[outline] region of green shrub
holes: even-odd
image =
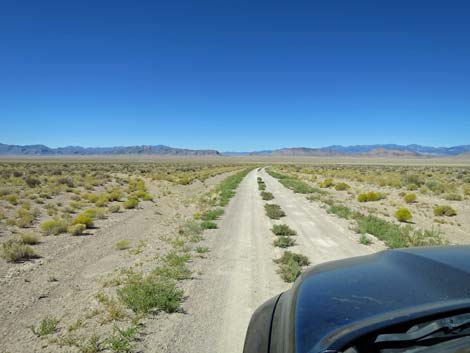
[[[341,182],[335,185],[335,190],[340,191],[349,190],[351,187],[347,184],[343,182]]]
[[[244,178],[253,168],[249,168],[228,177],[223,181],[215,188],[215,192],[218,196],[218,205],[223,207],[227,205],[232,197],[235,195],[235,190]]]
[[[359,241],[360,244],[365,245],[370,245],[372,242],[367,235],[363,234],[361,234]]]
[[[153,198],[150,194],[143,190],[137,190],[131,195],[134,196],[136,198],[140,199],[144,201],[152,201],[153,199]]]
[[[284,224],[281,224],[277,225],[273,225],[273,228],[271,229],[274,234],[278,236],[293,236],[297,235],[297,232],[289,227],[288,225]]]
[[[163,277],[159,278],[154,276],[149,276],[149,277],[128,283],[124,287],[117,290],[118,297],[122,302],[137,314],[145,314],[152,310],[157,309],[170,313],[177,311],[180,307],[181,302],[183,298],[183,291],[177,288],[175,282],[174,282]]]
[[[23,233],[18,236],[19,241],[23,244],[32,245],[38,244],[40,242],[40,238],[37,234],[31,233]]]
[[[332,204],[327,210],[328,213],[337,215],[338,217],[346,219],[350,219],[352,217],[353,213],[351,209],[345,206]]]
[[[217,229],[217,224],[211,221],[204,221],[200,223],[200,224],[203,230],[204,229]]]
[[[218,219],[222,214],[223,216],[224,210],[221,208],[215,208],[217,209],[210,210],[203,213],[200,218],[204,221],[212,221]]]
[[[115,245],[116,249],[121,250],[125,250],[130,248],[130,242],[127,240],[120,240],[115,243]]]
[[[434,209],[433,211],[435,216],[454,216],[458,213],[450,206],[446,205],[437,205]]]
[[[294,282],[300,275],[302,270],[302,266],[306,266],[310,264],[310,262],[306,256],[288,251],[285,251],[282,257],[273,261],[279,265],[278,273],[280,274],[284,281],[289,282]]]
[[[285,248],[293,246],[296,242],[295,239],[292,238],[288,236],[280,236],[274,240],[273,245],[276,247]]]
[[[45,221],[40,224],[40,230],[46,235],[52,235],[50,234],[57,235],[67,232],[68,222],[65,220],[59,219],[55,218],[57,219],[47,220]]]
[[[112,213],[118,213],[120,210],[120,205],[118,204],[113,204],[108,207],[108,211]]]
[[[453,193],[448,193],[443,196],[444,199],[452,201],[461,201],[463,200],[463,196],[459,194]]]
[[[30,176],[24,178],[25,183],[30,187],[33,188],[40,185],[41,183],[42,182],[38,179]]]
[[[98,207],[102,207],[106,206],[109,202],[109,195],[107,194],[100,194],[95,202],[95,205]]]
[[[319,184],[321,188],[328,188],[333,186],[334,184],[332,179],[329,178],[324,180]]]
[[[175,280],[183,280],[191,278],[192,273],[191,272],[186,266],[184,263],[182,264],[172,266],[168,265],[164,266],[157,266],[152,272],[153,275]]]
[[[122,196],[122,191],[119,189],[113,189],[108,195],[109,201],[120,201],[120,200]]]
[[[261,195],[262,199],[266,201],[270,201],[270,200],[274,199],[274,197],[272,193],[263,191],[262,190]]]
[[[357,231],[363,234],[367,233],[375,236],[379,239],[385,242],[386,245],[390,248],[400,248],[408,246],[406,234],[403,230],[403,228],[398,225],[379,218],[373,215],[367,215],[369,216],[357,219]]]
[[[280,219],[280,218],[285,216],[285,212],[283,211],[279,205],[275,204],[267,204],[263,207],[265,207],[266,214],[269,218],[274,219]]]
[[[401,222],[407,222],[411,220],[412,219],[412,215],[409,209],[405,208],[401,208],[397,210],[394,215],[397,220]]]
[[[57,326],[59,322],[59,320],[53,317],[48,316],[40,321],[39,325],[35,328],[33,328],[33,332],[38,336],[40,337],[49,335],[53,333],[57,330]]]
[[[75,236],[82,235],[86,228],[87,228],[85,224],[79,223],[78,224],[74,224],[70,225],[67,229],[67,232],[72,235]]]
[[[364,202],[377,201],[383,198],[383,196],[381,193],[373,192],[368,192],[366,193],[362,193],[358,195],[357,200],[360,202]]]
[[[81,213],[74,218],[72,222],[72,225],[80,224],[84,224],[87,228],[92,228],[94,224],[94,212],[90,210],[88,210]]]
[[[119,353],[125,353],[132,352],[135,344],[136,337],[138,333],[138,328],[135,326],[131,326],[126,329],[120,329],[116,324],[113,328],[113,335],[107,338],[105,342],[108,347],[112,352]],[[96,351],[97,352],[102,348],[98,348]],[[83,348],[81,351],[84,352]]]
[[[1,257],[5,259],[10,262],[16,262],[37,257],[37,256],[33,248],[28,245],[24,244],[19,241],[15,239],[9,239],[2,244]]]
[[[123,204],[123,208],[128,209],[133,209],[137,207],[139,203],[139,201],[137,199],[133,198],[128,198]]]
[[[169,251],[163,258],[163,261],[169,266],[179,266],[185,264],[190,259],[190,255],[188,254],[179,255],[177,252],[172,250],[173,251]]]
[[[410,194],[406,194],[403,198],[406,203],[412,203],[416,202],[417,196],[416,198],[416,194],[412,193],[408,193]]]

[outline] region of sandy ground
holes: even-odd
[[[13,264],[2,261],[0,265],[0,296],[1,300],[0,321],[0,353],[29,352],[49,352],[68,351],[65,346],[61,351],[57,345],[49,344],[48,339],[38,339],[30,328],[46,316],[53,316],[60,319],[59,334],[66,331],[67,326],[93,310],[94,296],[102,288],[105,281],[114,277],[120,270],[150,262],[169,245],[161,238],[175,234],[180,222],[195,212],[193,200],[231,173],[210,178],[204,184],[197,182],[187,186],[171,186],[165,182],[156,182],[150,185],[150,192],[157,196],[155,202],[142,202],[139,209],[110,215],[109,219],[97,221],[97,228],[82,236],[73,237],[69,235],[42,237],[42,243],[35,246],[42,258],[19,264]],[[115,243],[123,239],[128,240],[133,249],[139,249],[137,253],[116,250]],[[84,332],[88,327],[83,327]]]
[[[209,247],[210,251],[204,258],[192,260],[190,265],[195,277],[180,284],[186,293],[182,312],[172,314],[161,313],[145,319],[138,349],[142,352],[194,353],[238,353],[242,351],[246,330],[251,316],[256,308],[271,297],[289,288],[290,284],[284,283],[276,272],[276,266],[272,260],[280,256],[283,250],[271,245],[275,237],[269,229],[276,223],[286,223],[298,232],[297,245],[289,249],[307,255],[313,265],[327,261],[372,253],[383,248],[377,241],[372,247],[358,244],[358,236],[348,229],[347,223],[328,214],[316,204],[284,187],[264,171],[252,170],[242,182],[218,224],[218,230],[205,231],[205,240],[199,245]],[[45,258],[4,269],[0,277],[1,310],[0,315],[0,352],[59,352],[57,347],[35,337],[28,326],[35,324],[46,315],[54,315],[63,319],[61,329],[88,310],[90,301],[102,285],[102,280],[112,276],[117,270],[149,261],[165,247],[160,237],[173,235],[179,222],[193,213],[192,199],[224,178],[218,175],[205,185],[194,185],[186,187],[174,187],[171,193],[158,196],[156,203],[144,202],[141,209],[112,216],[98,225],[98,229],[88,236],[51,238],[56,244]],[[276,198],[269,203],[278,203],[288,215],[277,222],[266,217],[257,182],[258,175],[265,180],[268,189]],[[113,244],[120,239],[127,239],[134,245],[144,241],[142,252],[138,254],[116,251]]]
[[[377,243],[371,248],[358,243],[358,237],[346,227],[338,223],[322,209],[305,199],[305,195],[298,195],[287,189],[265,172],[253,170],[241,183],[236,195],[227,208],[218,230],[212,233],[210,258],[202,269],[203,273],[193,284],[188,298],[184,306],[185,312],[172,328],[172,334],[165,345],[149,339],[148,352],[173,352],[238,353],[242,351],[245,334],[251,316],[256,308],[271,297],[289,288],[290,284],[284,283],[276,272],[276,267],[272,260],[282,255],[282,250],[271,245],[274,237],[270,229],[274,223],[264,214],[264,205],[257,187],[257,177],[262,176],[267,185],[267,191],[271,191],[275,196],[274,202],[279,204],[285,211],[287,216],[276,222],[288,224],[299,232],[296,238],[298,245],[289,249],[308,255],[313,264],[337,259],[368,254],[381,249],[381,245]]]

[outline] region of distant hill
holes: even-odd
[[[290,156],[368,156],[391,157],[416,157],[447,156],[455,156],[470,152],[470,145],[464,145],[449,147],[433,147],[417,145],[416,144],[408,145],[385,144],[381,145],[359,145],[349,146],[335,145],[319,148],[309,148],[303,147],[285,148],[276,150],[255,152],[251,152],[250,155]]]
[[[33,156],[88,155],[150,155],[173,156],[216,156],[220,154],[217,150],[196,150],[176,148],[162,145],[156,145],[152,146],[148,145],[136,146],[112,147],[89,147],[71,146],[55,148],[51,148],[44,145],[26,145],[22,146],[18,145],[9,145],[0,143],[0,155],[20,156],[22,155]]]

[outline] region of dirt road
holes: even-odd
[[[224,218],[219,224],[219,229],[213,233],[210,260],[206,263],[201,276],[193,284],[188,298],[184,306],[185,313],[175,326],[172,336],[165,348],[161,348],[149,351],[170,352],[241,353],[243,346],[244,338],[251,314],[258,306],[271,297],[290,287],[280,279],[272,260],[282,253],[281,249],[272,247],[273,236],[270,229],[274,223],[264,214],[264,203],[261,199],[257,186],[257,177],[261,176],[266,180],[267,190],[275,194],[275,201],[287,212],[287,217],[275,222],[287,223],[298,232],[297,241],[299,245],[291,249],[309,256],[313,264],[347,257],[367,254],[373,252],[371,248],[358,244],[356,235],[346,228],[339,225],[324,215],[325,211],[306,200],[305,195],[298,195],[287,189],[265,172],[253,170],[241,183],[236,195],[226,209]]]

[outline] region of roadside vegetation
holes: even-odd
[[[293,191],[298,181],[307,185],[303,190],[314,191],[307,194],[307,198],[313,202],[318,202],[329,213],[350,221],[353,229],[375,229],[375,226],[365,227],[368,222],[377,225],[376,220],[380,220],[381,228],[394,229],[394,231],[376,231],[389,247],[401,247],[425,245],[440,245],[449,242],[460,242],[470,231],[470,219],[463,216],[470,202],[470,167],[385,165],[354,165],[327,164],[323,165],[280,165],[268,168],[269,173]],[[358,241],[364,244],[374,241],[375,234],[368,233],[370,237],[361,237]],[[360,220],[362,227],[356,226]],[[292,179],[295,183],[285,182]],[[325,193],[318,193],[318,189]]]

